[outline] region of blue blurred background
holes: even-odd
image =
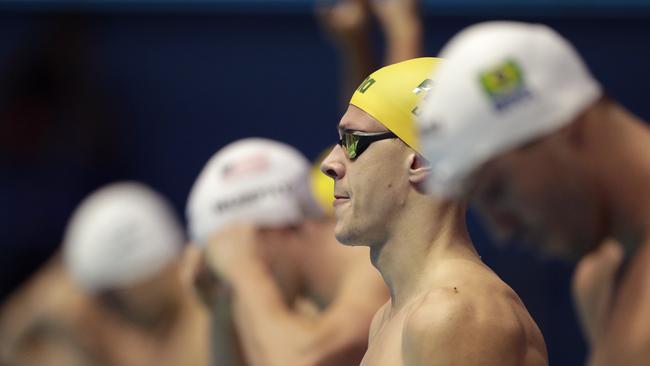
[[[261,136],[288,142],[313,158],[337,138],[335,127],[341,114],[338,51],[326,40],[315,19],[312,0],[90,1],[23,1],[0,2],[0,213],[2,221],[0,265],[1,301],[59,246],[68,216],[84,196],[101,184],[120,179],[142,180],[169,197],[181,217],[191,184],[207,159],[224,144],[242,137]],[[468,24],[487,19],[515,19],[548,23],[573,42],[610,95],[644,119],[650,119],[650,44],[650,5],[645,1],[537,0],[533,1],[433,0],[423,2],[426,54],[434,56],[448,38]],[[552,365],[581,365],[586,351],[569,296],[572,264],[543,259],[511,247],[500,249],[492,245],[470,213],[471,232],[482,258],[519,293],[545,335]],[[381,53],[381,39],[377,33],[374,37]]]

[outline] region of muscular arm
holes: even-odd
[[[10,350],[4,357],[0,357],[0,363],[5,362],[18,365],[43,365],[47,364],[77,366],[104,365],[97,356],[78,336],[64,325],[58,323],[54,320],[46,319],[36,319],[19,337],[11,346]]]
[[[310,263],[315,272],[337,283],[330,295],[327,308],[315,316],[306,316],[291,308],[284,297],[276,279],[267,264],[260,255],[258,243],[262,240],[255,226],[244,224],[231,226],[215,234],[206,248],[206,260],[209,268],[228,288],[235,325],[247,362],[253,366],[281,366],[358,364],[367,344],[368,329],[373,313],[386,299],[386,288],[375,270],[370,266],[367,256],[359,256],[347,261],[341,260],[344,266],[332,267],[331,261],[325,260],[326,254],[318,252],[319,257],[312,256],[308,259],[321,259]],[[313,254],[314,247],[303,247],[302,248]]]
[[[91,351],[88,340],[76,332],[73,323],[82,311],[83,297],[65,275],[59,256],[54,256],[27,284],[7,301],[0,310],[0,363],[27,365],[37,364],[86,365],[100,365],[96,354]]]
[[[249,267],[238,272],[233,283],[233,309],[236,325],[242,339],[244,350],[251,365],[332,365],[355,364],[359,362],[366,348],[368,331],[372,315],[382,300],[386,299],[382,288],[357,277],[352,272],[347,276],[334,302],[318,317],[309,319],[293,313],[283,300],[277,286],[263,265]]]
[[[422,56],[422,46],[423,42],[422,27],[422,22],[418,7],[419,0],[370,0],[370,6],[373,12],[377,17],[380,23],[386,39],[386,48],[385,63],[386,65]]]
[[[338,50],[338,54],[342,73],[341,78],[341,89],[340,94],[342,107],[346,108],[349,98],[361,82],[373,71],[376,66],[373,60],[371,46],[368,7],[367,0],[337,0],[331,3],[323,1],[318,2],[317,12],[319,23]]]

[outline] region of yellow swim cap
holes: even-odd
[[[420,152],[420,146],[416,131],[415,118],[419,113],[418,104],[427,93],[432,83],[431,76],[442,60],[438,58],[424,57],[409,60],[386,66],[376,71],[366,78],[352,96],[350,103],[366,112],[382,124],[389,130],[396,134],[399,138],[416,151]]]
[[[312,196],[327,216],[331,216],[333,213],[333,206],[332,204],[334,196],[334,180],[330,177],[326,175],[319,169],[322,162],[332,149],[332,147],[329,147],[322,152],[321,152],[313,164],[310,173],[310,183]]]

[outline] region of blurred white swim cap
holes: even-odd
[[[148,279],[161,270],[178,255],[183,243],[183,232],[180,224],[172,209],[162,196],[142,184],[131,182],[121,182],[112,184],[97,190],[86,198],[75,211],[66,229],[64,241],[64,261],[74,280],[85,289],[94,292],[108,288],[119,287]]]
[[[545,25],[504,21],[480,23],[467,28],[451,39],[439,56],[446,60],[435,72],[435,79],[427,99],[421,105],[422,112],[418,123],[423,154],[433,167],[429,187],[432,192],[452,198],[460,193],[464,179],[481,165],[496,156],[556,130],[569,123],[602,95],[601,86],[591,75],[574,48],[556,32]]]
[[[251,222],[261,226],[274,227],[298,224],[308,217],[319,216],[323,214],[310,192],[310,162],[295,148],[280,142],[259,138],[247,138],[231,143],[215,153],[205,166],[194,184],[189,196],[186,212],[191,240],[202,247],[210,235],[227,225],[236,222]]]

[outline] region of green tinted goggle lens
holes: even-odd
[[[393,132],[378,132],[374,133],[368,132],[345,132],[341,132],[341,137],[338,144],[344,149],[349,159],[356,159],[362,152],[366,150],[371,143],[385,139],[394,138],[398,138]]]
[[[359,137],[355,135],[349,133],[345,133],[347,134],[344,134],[344,142],[345,146],[344,146],[347,154],[350,159],[352,159],[356,158],[358,154],[357,151],[358,144],[359,140]]]

